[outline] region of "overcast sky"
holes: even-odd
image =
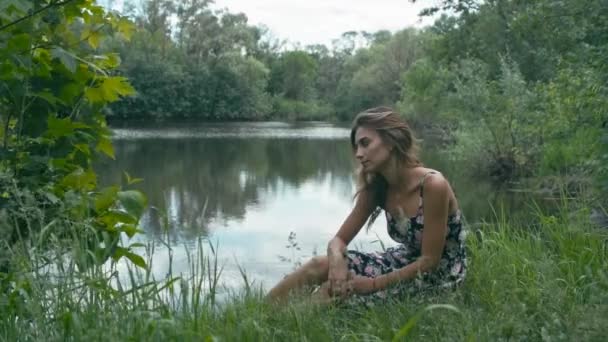
[[[344,32],[353,30],[374,32],[383,29],[394,31],[410,26],[419,26],[431,23],[427,17],[422,23],[417,15],[423,9],[436,2],[436,0],[419,0],[414,5],[408,0],[216,0],[214,5],[218,8],[228,8],[230,12],[242,12],[246,14],[251,24],[263,24],[269,27],[276,37],[305,45],[319,43],[329,45],[333,39],[337,38]]]
[[[438,0],[419,0],[413,5],[410,0],[215,0],[215,8],[219,9],[226,8],[231,12],[244,12],[249,19],[249,23],[254,25],[265,24],[276,38],[286,39],[293,43],[298,42],[304,45],[321,43],[330,46],[333,39],[339,38],[341,34],[347,31],[364,31],[373,32],[385,29],[393,32],[410,26],[420,27],[432,23],[432,19],[426,18],[422,22],[417,15],[421,10],[438,2]],[[98,2],[106,5],[111,2],[116,9],[122,8],[123,0],[98,0]]]

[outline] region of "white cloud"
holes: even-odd
[[[231,12],[242,12],[247,15],[251,24],[263,24],[269,27],[274,35],[282,39],[287,39],[292,42],[299,42],[304,45],[320,43],[330,45],[332,40],[339,37],[344,31],[363,31],[373,32],[384,29],[394,31],[411,26],[422,26],[430,23],[428,17],[421,21],[418,14],[421,10],[433,4],[434,0],[422,0],[412,3],[408,0],[335,0],[313,1],[291,0],[216,0],[215,8],[226,8]]]
[[[339,38],[342,33],[349,31],[363,31],[374,32],[380,30],[396,31],[411,26],[419,27],[431,24],[433,19],[427,17],[421,19],[418,15],[422,9],[436,4],[439,0],[417,0],[415,4],[408,0],[310,0],[306,1],[300,0],[215,0],[214,9],[227,9],[233,13],[241,12],[246,14],[250,23],[255,25],[263,24],[269,28],[274,36],[281,39],[286,39],[293,43],[299,42],[303,45],[314,44],[325,44],[330,46],[333,39]],[[120,10],[123,6],[124,0],[97,0],[102,4]]]

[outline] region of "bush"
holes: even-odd
[[[306,101],[292,100],[276,96],[273,101],[274,105],[273,106],[272,118],[277,119],[291,121],[303,121],[326,120],[334,118],[334,112],[330,105],[322,103],[318,101]]]

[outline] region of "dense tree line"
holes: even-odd
[[[113,106],[110,115],[113,120],[163,118],[209,120],[324,119],[349,121],[359,110],[378,105],[395,106],[416,124],[440,128],[445,138],[452,142],[450,154],[458,159],[467,159],[476,171],[489,173],[500,179],[537,174],[589,176],[605,175],[608,65],[608,4],[600,0],[569,1],[445,0],[420,15],[443,13],[434,24],[423,29],[406,28],[398,32],[346,32],[330,46],[319,45],[291,48],[272,36],[263,28],[249,25],[245,15],[210,10],[211,1],[193,0],[147,0],[125,10],[138,26],[131,41],[106,47],[119,50],[123,62],[121,72],[133,82],[137,95]]]
[[[565,178],[572,187],[592,188],[606,204],[606,172],[608,103],[608,3],[597,0],[571,1],[485,1],[445,0],[440,5],[455,12],[455,16],[442,16],[434,25],[423,32],[427,37],[424,54],[402,76],[400,110],[417,121],[445,123],[451,130],[455,142],[449,150],[477,170],[488,171],[501,179],[517,176],[547,176]],[[558,188],[563,185],[553,181],[552,186]]]
[[[420,33],[411,29],[393,35],[389,31],[371,32],[346,32],[329,47],[318,45],[287,49],[287,43],[272,36],[266,28],[249,25],[246,15],[211,9],[212,1],[203,0],[147,0],[126,2],[122,13],[132,19],[137,27],[130,42],[109,42],[102,48],[111,51],[119,51],[122,62],[120,72],[129,78],[137,91],[137,95],[113,106],[109,116],[113,121],[147,119],[254,120],[277,119],[303,120],[316,119],[349,119],[353,111],[378,103],[395,103],[400,97],[400,76],[420,54]]]

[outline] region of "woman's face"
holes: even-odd
[[[355,155],[357,159],[361,164],[364,172],[377,172],[384,167],[384,166],[389,160],[391,156],[391,152],[392,148],[386,144],[376,130],[361,126],[357,128],[355,135]]]

